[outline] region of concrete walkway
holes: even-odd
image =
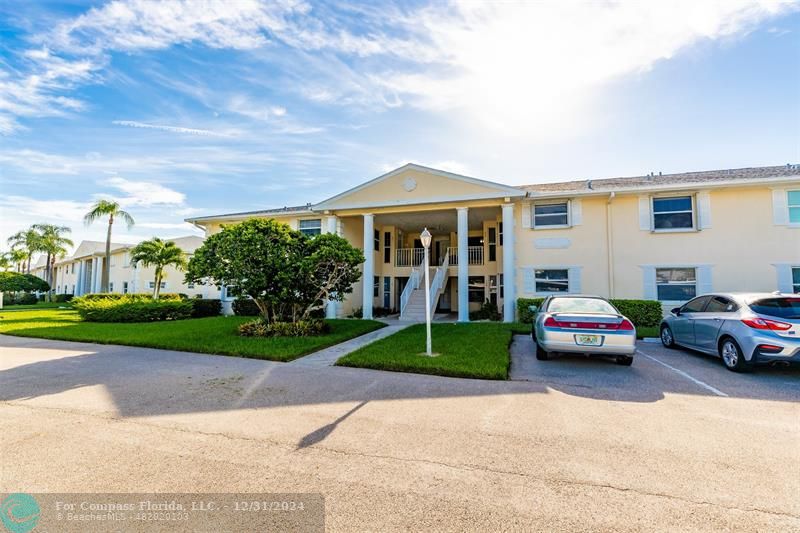
[[[294,360],[288,363],[288,365],[312,367],[324,367],[333,366],[338,359],[362,347],[389,336],[413,324],[411,323],[402,323],[394,320],[390,325],[344,342],[324,349]]]

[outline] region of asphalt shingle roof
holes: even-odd
[[[519,187],[533,193],[574,192],[584,192],[588,190],[603,191],[609,192],[620,189],[639,188],[648,188],[662,186],[699,184],[740,180],[764,179],[795,176],[800,177],[800,165],[785,165],[781,166],[760,167],[667,174],[583,180],[525,185]]]

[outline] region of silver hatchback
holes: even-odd
[[[662,321],[660,334],[662,343],[669,348],[680,346],[721,357],[725,366],[732,371],[746,371],[759,363],[782,364],[800,363],[800,295],[773,293],[720,293],[702,295],[671,311],[671,315]]]
[[[532,325],[532,337],[536,344],[536,357],[540,360],[549,360],[551,352],[566,352],[599,355],[613,356],[618,364],[628,366],[632,364],[636,346],[636,331],[632,322],[621,314],[609,301],[597,296],[575,295],[547,296],[538,309],[530,309],[537,312]]]

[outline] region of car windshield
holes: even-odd
[[[755,313],[770,316],[788,319],[800,319],[800,297],[777,297],[757,300],[749,304],[750,307]]]
[[[616,310],[611,304],[604,300],[596,298],[554,298],[550,303],[546,312],[555,313],[591,313],[614,314],[618,314]]]

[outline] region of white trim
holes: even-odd
[[[477,200],[493,200],[501,198],[509,195],[506,193],[490,194],[477,194],[457,196],[443,196],[420,199],[398,200],[388,200],[383,203],[375,203],[349,204],[325,207],[325,209],[334,209],[338,211],[353,209],[370,209],[374,208],[434,204],[443,204]],[[314,206],[315,209],[322,209],[322,206]],[[448,206],[442,208],[445,209],[450,207]]]
[[[496,196],[489,196],[490,198],[505,197],[523,197],[527,195],[524,190],[494,182],[466,176],[432,168],[412,163],[408,163],[400,167],[322,201],[313,206],[313,209],[349,209],[354,207],[332,206],[330,204],[357,192],[395,176],[407,170],[414,170],[432,175],[443,177],[495,189],[503,193]],[[414,201],[410,203],[430,203],[424,202]],[[402,204],[389,204],[392,205],[404,205]],[[358,205],[357,207],[367,207]]]
[[[579,265],[534,265],[520,268],[523,274],[523,291],[526,295],[536,297],[544,297],[552,295],[562,295],[578,293],[581,291],[582,283],[582,271],[583,267]],[[536,281],[535,270],[566,270],[568,287],[567,292],[557,291],[546,292],[536,291]]]

